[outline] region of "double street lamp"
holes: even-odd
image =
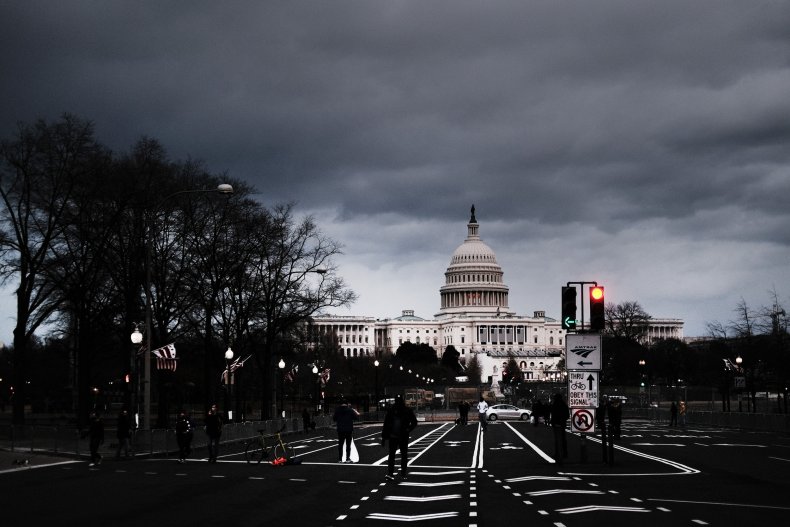
[[[145,219],[145,330],[146,348],[143,363],[144,372],[143,383],[143,416],[142,429],[150,431],[151,403],[151,388],[152,314],[152,293],[151,289],[152,275],[152,227],[149,216],[159,210],[163,204],[173,197],[185,194],[208,193],[233,194],[234,190],[230,184],[220,184],[214,189],[197,189],[177,191],[168,195],[161,200],[152,208],[148,210],[148,214]],[[141,344],[143,336],[136,326],[131,336],[132,343]]]

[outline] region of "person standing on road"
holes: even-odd
[[[685,427],[686,423],[686,417],[687,409],[686,402],[684,401],[680,401],[678,410],[679,416],[680,425],[681,427]]]
[[[462,424],[467,426],[468,422],[468,417],[471,406],[471,405],[468,401],[464,400],[462,403]]]
[[[478,403],[477,407],[478,411],[479,421],[483,431],[486,431],[487,427],[487,411],[489,407],[488,403],[485,401],[484,397],[481,396]]]
[[[123,407],[119,414],[117,422],[117,436],[118,444],[115,459],[120,460],[122,449],[126,458],[130,457],[130,441],[132,430],[132,424],[130,415],[126,407]]]
[[[311,417],[309,412],[306,407],[305,409],[304,407],[302,414],[303,426],[305,435],[306,434],[308,434],[310,429]]]
[[[193,428],[191,420],[185,410],[181,410],[179,413],[176,424],[176,437],[179,450],[179,463],[185,463],[186,459],[191,453],[191,444],[193,437]]]
[[[208,461],[211,463],[216,463],[219,449],[220,438],[222,433],[222,429],[223,423],[216,404],[212,404],[206,417],[205,424],[205,430],[208,436],[208,449],[209,457]]]
[[[338,456],[339,462],[343,462],[343,451],[345,445],[345,463],[351,463],[351,444],[353,440],[353,422],[358,419],[360,414],[353,408],[349,405],[345,398],[341,398],[340,404],[336,409],[332,419],[337,423],[338,441]]]
[[[104,425],[100,414],[97,409],[90,413],[89,420],[89,427],[88,431],[90,455],[90,461],[89,466],[92,466],[101,464],[102,458],[98,451],[99,447],[104,441]]]
[[[397,395],[395,399],[395,404],[388,409],[385,418],[382,430],[382,446],[384,446],[389,439],[388,473],[387,472],[386,479],[394,479],[394,469],[395,455],[396,451],[400,450],[401,458],[401,469],[400,474],[401,478],[405,478],[407,473],[408,461],[408,453],[409,435],[417,425],[416,417],[412,409],[405,406],[402,395]]]
[[[675,401],[672,401],[670,409],[670,421],[669,426],[677,426],[677,423],[678,409],[676,404]]]
[[[543,412],[542,404],[539,398],[536,398],[533,402],[532,406],[532,410],[533,422],[534,426],[538,426]]]
[[[567,457],[566,423],[570,416],[569,408],[560,393],[556,393],[550,409],[551,415],[551,425],[553,430],[554,440],[554,458],[556,463],[561,465],[563,459]]]

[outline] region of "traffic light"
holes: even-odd
[[[576,287],[564,286],[562,288],[562,319],[562,328],[566,330],[576,330],[577,297],[577,292]]]
[[[590,288],[590,327],[591,331],[600,331],[604,330],[605,326],[604,301],[604,286],[595,286]]]

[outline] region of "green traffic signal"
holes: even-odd
[[[561,321],[562,325],[562,329],[569,330],[576,330],[577,295],[576,287],[564,286],[562,288]]]

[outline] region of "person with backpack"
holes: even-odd
[[[179,413],[176,424],[176,437],[179,450],[179,463],[185,463],[187,456],[189,456],[191,452],[191,444],[193,437],[193,426],[190,418],[185,410],[181,410]]]

